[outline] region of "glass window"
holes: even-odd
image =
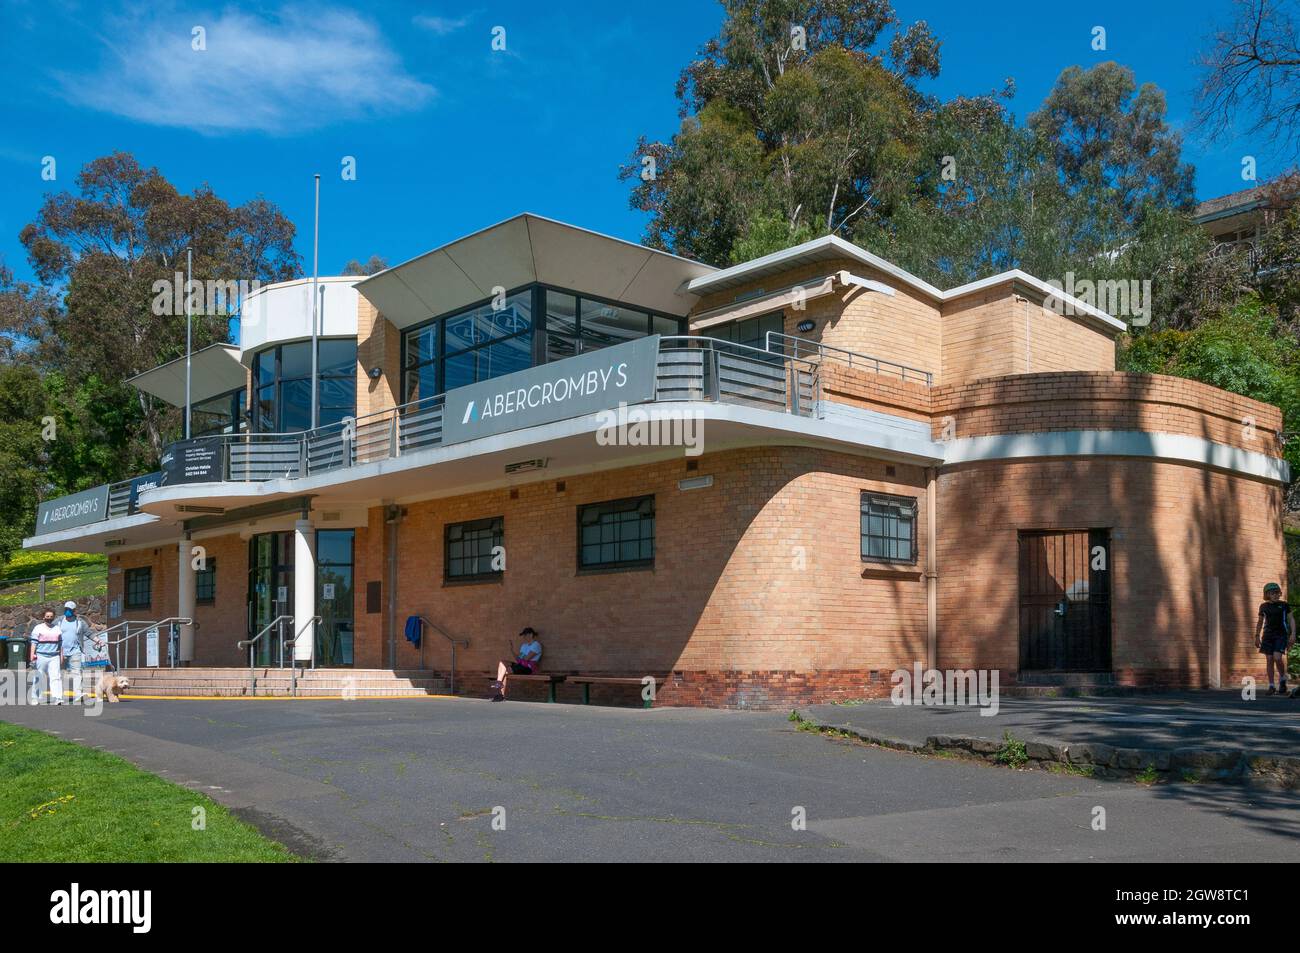
[[[437,348],[439,324],[434,324],[418,330],[407,336],[406,341],[406,367],[417,367],[435,359],[438,352]]]
[[[317,574],[317,612],[322,618],[316,629],[316,659],[319,666],[350,666],[354,664],[354,530],[318,530],[316,534]]]
[[[357,345],[355,339],[326,339],[318,341],[318,372],[320,376],[345,377],[356,380]]]
[[[295,432],[310,429],[311,423],[311,387],[309,379],[283,381],[280,386],[279,410],[280,414],[277,430],[281,432]]]
[[[195,572],[195,598],[198,603],[207,604],[214,604],[216,595],[216,572],[215,557],[205,557],[203,568]]]
[[[499,578],[503,571],[494,567],[494,550],[503,546],[503,516],[469,522],[448,524],[445,531],[445,546],[444,575],[447,580],[459,580]]]
[[[241,389],[194,404],[191,410],[191,435],[197,437],[211,434],[228,433],[241,429],[243,425],[243,409],[245,401],[245,389]]]
[[[310,341],[303,341],[280,346],[280,379],[284,380],[296,378],[311,378],[311,356]]]
[[[710,336],[755,348],[766,349],[768,332],[782,333],[783,329],[783,312],[777,312],[770,314],[728,323],[706,332]]]
[[[584,351],[594,350],[646,336],[649,323],[648,313],[582,298],[580,316],[581,339]]]
[[[863,560],[872,561],[914,563],[917,556],[915,540],[917,501],[914,497],[891,496],[862,492],[861,497],[861,556]]]
[[[578,507],[578,545],[580,569],[632,568],[654,565],[655,517],[654,496],[648,496],[587,505]]]
[[[652,317],[651,329],[651,333],[668,336],[683,335],[682,324],[678,319],[656,315]]]
[[[150,608],[151,601],[152,567],[138,567],[125,570],[125,609],[139,609]]]

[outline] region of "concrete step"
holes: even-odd
[[[350,695],[354,697],[415,697],[449,693],[449,680],[427,671],[395,671],[383,669],[311,669],[298,672],[296,692],[299,697]],[[251,693],[249,669],[229,668],[149,668],[145,669],[123,669],[120,673],[132,680],[128,694],[167,696],[189,695],[213,697],[247,696]],[[260,696],[288,696],[293,693],[293,682],[290,670],[275,667],[254,669],[255,695]]]

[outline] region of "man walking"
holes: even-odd
[[[63,658],[70,676],[74,705],[83,701],[83,687],[84,639],[90,636],[90,628],[85,619],[77,616],[75,601],[69,600],[64,605],[64,616],[59,622]]]
[[[63,704],[61,668],[62,652],[62,631],[55,623],[54,609],[46,609],[43,614],[43,620],[34,627],[31,634],[29,661],[34,666],[35,674],[31,692],[31,704],[39,704],[42,685],[46,686],[53,704]]]

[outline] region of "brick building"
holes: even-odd
[[[997,668],[1003,684],[1085,676],[1127,684],[1213,686],[1261,669],[1251,636],[1261,586],[1285,578],[1281,518],[1284,483],[1279,409],[1188,380],[1115,372],[1115,341],[1125,324],[1018,271],[943,291],[834,236],[723,270],[525,214],[365,279],[330,279],[298,281],[261,288],[243,303],[240,344],[197,352],[191,370],[192,436],[167,448],[161,472],[44,504],[28,548],[108,552],[113,617],[150,622],[178,616],[178,659],[195,668],[249,666],[248,640],[282,617],[303,636],[283,651],[273,635],[257,640],[251,663],[274,667],[282,651],[306,667],[448,672],[454,658],[463,690],[475,692],[522,625],[540,630],[547,672],[659,678],[661,703],[760,706],[885,694],[896,668]],[[154,398],[184,405],[184,359],[134,379]],[[409,617],[425,620],[422,649],[404,638]]]

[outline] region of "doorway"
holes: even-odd
[[[1053,531],[1049,529],[1019,532],[1019,609],[1020,667],[1022,671],[1107,672],[1111,670],[1110,550],[1108,529]]]

